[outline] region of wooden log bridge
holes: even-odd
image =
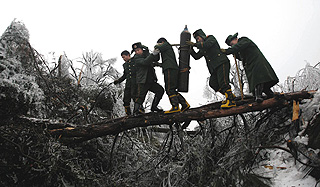
[[[158,125],[188,122],[192,120],[202,121],[206,119],[230,116],[242,113],[257,111],[261,111],[268,108],[280,107],[284,107],[288,105],[288,101],[295,100],[309,99],[312,98],[315,91],[299,91],[301,92],[286,93],[282,94],[276,93],[275,97],[267,99],[260,103],[254,102],[254,97],[247,97],[242,100],[236,100],[237,106],[229,109],[220,109],[221,102],[214,103],[195,108],[192,108],[182,113],[165,114],[161,113],[148,113],[144,115],[124,117],[107,120],[83,126],[71,126],[62,128],[58,128],[49,130],[52,135],[56,135],[65,138],[77,137],[81,138],[88,139],[109,135],[115,135],[121,132],[138,127],[144,127]]]

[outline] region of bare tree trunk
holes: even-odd
[[[296,100],[307,99],[312,98],[312,92],[302,91],[298,92],[283,94],[277,94],[275,97],[265,100],[261,103],[256,103],[253,98],[248,98],[237,102],[237,106],[229,109],[220,109],[220,102],[214,103],[196,108],[193,108],[182,113],[166,114],[150,113],[140,116],[125,117],[109,120],[99,122],[79,127],[76,126],[63,128],[53,129],[49,131],[51,134],[61,136],[62,138],[69,137],[80,137],[86,140],[98,137],[109,135],[115,135],[121,132],[138,127],[144,127],[156,125],[161,125],[165,124],[169,125],[175,123],[180,123],[188,121],[193,120],[201,121],[206,119],[224,117],[248,112],[259,111],[269,108],[278,107],[284,107],[288,105],[288,100]]]

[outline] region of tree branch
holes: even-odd
[[[237,106],[229,109],[220,109],[220,102],[218,102],[196,108],[193,108],[182,113],[168,114],[150,113],[140,116],[135,116],[125,117],[103,121],[79,127],[69,128],[56,129],[49,131],[54,135],[65,137],[81,137],[88,139],[109,135],[115,135],[121,132],[138,127],[144,127],[163,124],[167,124],[180,123],[191,120],[197,120],[199,121],[212,118],[216,118],[235,115],[248,112],[259,111],[269,108],[278,107],[284,107],[288,105],[287,100],[306,99],[312,98],[313,92],[302,91],[298,92],[283,94],[278,94],[273,98],[265,100],[261,103],[256,103],[253,98],[245,99],[237,102]]]

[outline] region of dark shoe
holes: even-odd
[[[170,96],[169,97],[170,102],[172,106],[172,108],[168,111],[163,112],[166,114],[181,112],[180,108],[179,107],[179,103],[178,96],[176,95],[172,95]]]
[[[141,104],[139,109],[141,113],[145,114],[145,111],[143,105]]]
[[[263,101],[262,94],[263,88],[263,84],[258,84],[255,88],[255,101],[259,103],[262,103]]]
[[[127,116],[131,115],[131,111],[130,106],[124,106],[125,108],[125,112]]]
[[[158,107],[159,101],[160,103],[161,98],[155,96],[152,103],[151,107],[151,111],[154,112],[163,112],[163,110],[159,108]]]
[[[181,94],[178,94],[177,96],[178,98],[178,102],[182,105],[181,112],[183,112],[189,109],[190,107],[190,105]]]
[[[144,113],[141,109],[141,105],[137,103],[134,103],[134,106],[133,115],[136,116],[144,114]]]
[[[267,98],[273,98],[274,96],[274,92],[269,88],[264,88],[263,91],[267,96]]]
[[[162,109],[158,107],[152,107],[151,110],[153,112],[161,112],[159,113],[163,112],[163,109]]]

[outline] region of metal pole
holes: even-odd
[[[237,63],[236,57],[237,56],[233,55],[235,61],[237,72],[239,83],[241,94],[241,100],[243,100],[243,92],[242,83],[240,77],[239,69]]]

